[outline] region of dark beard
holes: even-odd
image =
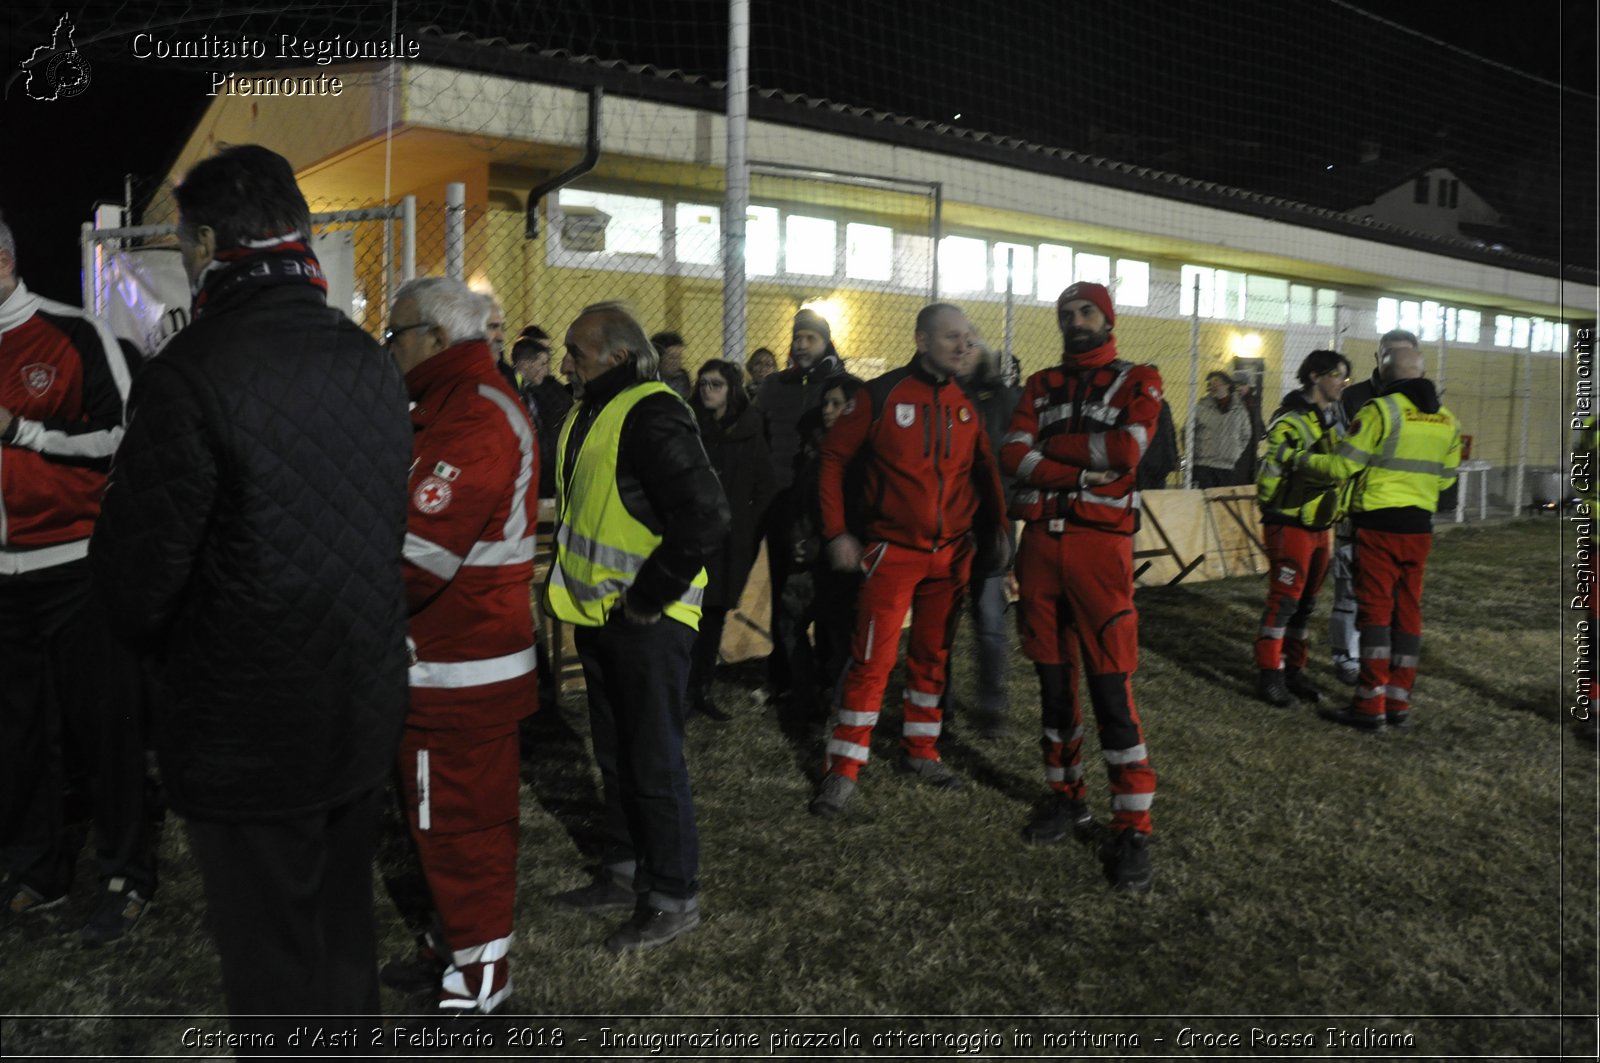
[[[1103,345],[1109,336],[1109,330],[1103,330],[1095,331],[1080,327],[1074,327],[1064,332],[1064,341],[1066,353],[1077,354],[1085,354]]]

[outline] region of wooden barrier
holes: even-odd
[[[1253,485],[1201,490],[1174,489],[1144,492],[1141,527],[1134,541],[1135,579],[1138,586],[1158,586],[1266,572],[1267,565]],[[770,619],[771,601],[766,549],[763,543],[736,609],[729,613],[720,649],[721,662],[733,663],[767,656],[771,651]],[[582,671],[572,647],[571,629],[546,617],[539,603],[553,553],[553,508],[547,499],[541,506],[535,565],[533,601],[537,626],[560,690],[583,689]]]

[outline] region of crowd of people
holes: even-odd
[[[553,562],[540,593],[544,612],[574,629],[604,801],[602,861],[590,881],[549,899],[563,911],[629,913],[602,940],[614,954],[657,948],[700,926],[699,839],[683,744],[687,717],[728,718],[710,693],[725,623],[766,543],[772,606],[766,695],[826,725],[826,762],[808,811],[833,818],[864,798],[863,774],[908,615],[898,768],[934,789],[963,785],[938,748],[949,708],[951,642],[963,607],[975,625],[976,733],[998,737],[1012,720],[1006,602],[1015,597],[1022,652],[1037,674],[1043,794],[1020,830],[1030,844],[1092,839],[1113,889],[1149,891],[1155,774],[1133,691],[1138,649],[1132,546],[1140,515],[1140,466],[1174,436],[1159,371],[1118,352],[1112,294],[1099,283],[1073,283],[1055,304],[1062,345],[1058,362],[1017,383],[956,304],[932,303],[907,327],[908,362],[869,381],[852,376],[822,314],[796,313],[786,368],[769,349],[684,370],[682,335],[647,332],[622,304],[594,303],[566,327],[559,380],[549,332],[528,325],[510,341],[501,305],[446,277],[412,281],[397,291],[381,343],[328,307],[305,202],[286,161],[260,146],[233,146],[195,165],[177,189],[180,251],[195,289],[193,323],[141,369],[101,322],[26,291],[9,230],[0,221],[0,696],[4,707],[3,916],[11,924],[64,899],[82,837],[64,809],[68,795],[89,796],[105,899],[81,934],[92,945],[132,933],[156,888],[144,756],[152,730],[166,802],[184,819],[204,884],[230,1009],[237,1017],[378,1012],[371,864],[385,793],[399,800],[432,909],[415,953],[384,966],[383,982],[429,994],[442,1014],[488,1014],[512,993],[520,721],[538,709],[539,648],[529,606],[540,498],[554,500]],[[1420,592],[1434,510],[1459,461],[1460,427],[1425,376],[1415,335],[1383,336],[1368,402],[1352,408],[1346,357],[1314,350],[1267,428],[1257,484],[1271,569],[1255,654],[1260,696],[1276,706],[1324,699],[1306,673],[1311,608],[1329,566],[1354,604],[1333,642],[1356,690],[1327,719],[1368,733],[1406,725],[1421,640]],[[1256,450],[1248,405],[1219,371],[1196,412],[1196,480],[1231,484]],[[1097,827],[1084,766],[1084,691],[1108,775],[1109,825]]]

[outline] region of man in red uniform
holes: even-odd
[[[411,701],[399,752],[400,773],[410,824],[438,919],[430,943],[440,977],[438,1008],[452,1014],[489,1013],[508,997],[519,802],[518,720],[536,710],[535,653],[529,597],[538,496],[538,463],[532,425],[521,402],[499,371],[485,335],[485,302],[458,280],[431,278],[408,283],[397,294],[387,338],[413,401],[414,446],[403,570],[410,613]]]
[[[903,724],[904,769],[939,788],[959,787],[960,777],[940,760],[937,747],[953,608],[968,582],[973,552],[968,533],[1003,541],[1003,497],[996,464],[977,410],[955,379],[966,367],[970,327],[962,310],[951,304],[932,304],[918,314],[915,335],[917,353],[909,365],[872,380],[856,393],[824,440],[819,481],[823,534],[835,569],[864,571],[850,662],[841,681],[828,769],[809,811],[826,818],[837,814],[854,794],[858,772],[869,758],[870,737],[889,677],[907,608],[912,610]],[[844,483],[846,467],[858,459],[864,463],[867,544],[847,531]]]
[[[1001,447],[1001,466],[1018,480],[1011,515],[1026,522],[1018,556],[1019,616],[1024,654],[1034,661],[1040,681],[1046,782],[1050,789],[1023,831],[1028,842],[1055,843],[1072,833],[1090,839],[1093,823],[1086,801],[1081,762],[1082,714],[1077,690],[1081,659],[1112,791],[1112,826],[1099,855],[1115,888],[1126,892],[1147,892],[1153,877],[1148,848],[1155,783],[1130,685],[1137,661],[1137,616],[1133,601],[1132,538],[1137,527],[1136,468],[1156,430],[1162,399],[1160,374],[1153,368],[1119,360],[1112,332],[1116,313],[1107,288],[1083,281],[1066,288],[1056,303],[1064,345],[1062,364],[1031,376]]]

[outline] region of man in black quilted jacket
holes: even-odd
[[[405,608],[399,563],[405,531],[411,432],[402,377],[381,346],[325,301],[326,281],[310,246],[309,211],[285,159],[257,145],[229,147],[196,165],[176,191],[181,252],[195,291],[192,321],[140,375],[90,551],[96,584],[118,630],[149,658],[154,674],[158,757],[172,808],[188,820],[191,848],[200,866],[234,1028],[273,1037],[262,1049],[283,1053],[298,1016],[375,1014],[379,1011],[370,869],[382,789],[392,769],[407,702]]]

